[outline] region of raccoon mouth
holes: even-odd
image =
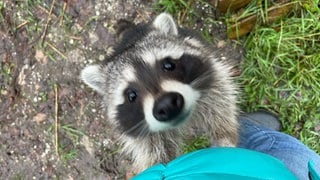
[[[190,111],[185,111],[187,112],[182,112],[181,115],[180,115],[176,118],[171,121],[172,122],[172,126],[176,127],[180,125],[186,121],[188,120],[190,113],[191,115]]]

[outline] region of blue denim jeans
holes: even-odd
[[[251,122],[247,121],[245,117],[240,117],[240,125],[241,123],[240,132],[240,137],[238,147],[257,151],[265,153],[275,157],[283,162],[290,171],[296,175],[298,179],[308,179],[308,163],[310,160],[313,161],[316,172],[320,173],[320,156],[300,142],[300,141],[293,137],[280,132],[269,129],[255,124]]]

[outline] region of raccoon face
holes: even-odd
[[[143,136],[149,133],[158,132],[177,127],[184,122],[189,119],[196,108],[200,97],[204,95],[207,90],[212,88],[215,74],[211,58],[201,41],[191,35],[180,33],[180,29],[176,25],[170,15],[163,13],[158,16],[152,23],[131,28],[123,34],[122,40],[108,60],[102,65],[92,65],[85,68],[81,73],[81,77],[85,83],[105,97],[103,103],[106,107],[108,117],[116,127],[132,137]]]

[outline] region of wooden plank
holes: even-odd
[[[256,24],[257,22],[257,16],[256,14],[254,15],[248,16],[241,19],[234,24],[233,23],[229,29],[228,27],[228,38],[233,39],[245,35],[251,31]],[[267,9],[267,18],[265,23],[270,23],[286,15],[291,11],[294,10],[295,3],[285,3],[278,6],[274,6]]]
[[[251,0],[209,0],[209,4],[210,3],[219,10],[220,13],[225,13],[229,10],[231,12],[235,11],[245,6],[251,2]]]

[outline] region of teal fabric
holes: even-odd
[[[222,179],[254,180],[257,179],[284,179],[286,180],[297,179],[284,165],[281,161],[271,156],[259,152],[238,148],[232,148],[224,147],[222,148],[211,148],[200,150],[181,156],[165,165],[163,164],[158,164],[151,167],[131,179],[136,180],[163,180],[161,179],[170,180],[177,179],[190,180],[199,179],[197,180]]]
[[[318,174],[317,173],[314,167],[314,165],[312,161],[309,161],[308,164],[309,171],[311,180],[320,180],[320,175]]]

